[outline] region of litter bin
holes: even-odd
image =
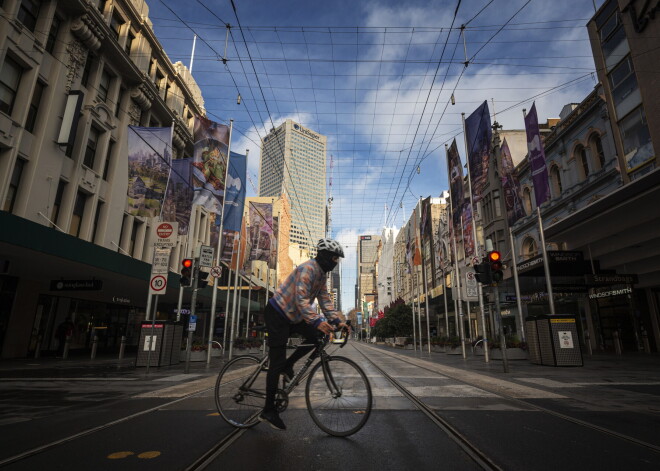
[[[179,359],[183,332],[183,325],[174,322],[164,321],[157,321],[153,326],[153,336],[152,333],[152,325],[151,321],[146,321],[141,324],[140,337],[138,345],[138,352],[136,362],[136,367],[147,366],[148,361],[150,366],[167,366],[179,363]],[[149,360],[149,350],[151,350],[151,356]]]
[[[533,363],[551,366],[583,366],[583,362],[577,330],[576,317],[572,315],[542,315],[534,317],[527,317],[526,322],[526,331],[530,347],[530,358]]]

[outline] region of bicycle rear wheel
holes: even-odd
[[[369,418],[372,406],[372,391],[366,375],[358,365],[348,358],[335,356],[328,358],[326,370],[321,362],[317,363],[310,373],[306,386],[305,392],[308,411],[317,426],[330,435],[344,437],[355,433],[361,429]]]
[[[226,364],[220,372],[216,381],[214,396],[217,409],[223,419],[233,426],[240,428],[248,428],[258,423],[258,416],[264,406],[266,385],[266,371],[258,371],[260,360],[256,356],[237,356]]]

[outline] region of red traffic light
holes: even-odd
[[[182,266],[185,268],[191,268],[193,264],[193,260],[191,259],[183,259],[182,262]]]
[[[488,255],[489,261],[492,262],[498,261],[501,259],[501,255],[500,252],[496,251],[492,251],[488,253]]]

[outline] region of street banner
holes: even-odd
[[[266,261],[271,269],[271,252],[274,244],[273,223],[273,205],[270,203],[262,203],[250,202],[248,212],[249,227],[248,236],[250,243],[249,261]]]
[[[536,202],[536,205],[539,206],[548,200],[550,196],[549,181],[543,145],[540,134],[536,109],[534,103],[531,109],[524,119],[526,131],[530,166]]]
[[[224,229],[235,231],[241,230],[246,189],[245,180],[246,182],[246,156],[231,151],[230,155],[228,175],[226,185],[226,199],[224,209],[226,215],[224,221]],[[221,218],[217,218],[215,223],[219,224]]]
[[[451,229],[453,236],[458,244],[460,239],[461,217],[464,200],[464,196],[463,175],[461,162],[455,138],[447,151],[448,178],[449,182],[451,209],[452,213],[451,224]]]
[[[194,194],[191,178],[191,159],[187,158],[185,159],[175,159],[171,161],[172,166],[161,217],[163,222],[178,222],[178,235],[187,235],[188,233]]]
[[[481,200],[484,188],[487,181],[490,156],[490,149],[492,134],[491,123],[487,101],[484,101],[482,105],[469,116],[465,121],[465,130],[468,149],[468,156],[470,169],[469,176],[471,184],[473,204]]]
[[[424,256],[422,262],[429,267],[426,277],[427,286],[426,290],[429,291],[434,288],[435,260],[433,246],[433,223],[432,212],[431,197],[428,197],[421,202],[422,207],[421,210],[422,213],[420,229],[421,235],[421,242]]]
[[[194,204],[202,206],[211,212],[221,214],[225,188],[225,180],[227,161],[227,153],[229,142],[229,127],[212,121],[197,115],[194,122],[194,147],[193,180],[195,192]]]
[[[134,216],[153,217],[160,216],[162,206],[166,191],[170,171],[171,157],[172,127],[153,128],[128,126],[128,171],[127,212]]]
[[[519,182],[517,178],[514,174],[514,167],[510,150],[504,138],[501,148],[500,175],[504,196],[507,215],[507,219],[509,227],[513,226],[519,219],[525,216],[525,212],[522,202]]]
[[[466,197],[463,208],[462,227],[463,244],[466,264],[475,254],[472,218],[473,217],[472,210],[469,200]]]

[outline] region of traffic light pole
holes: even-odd
[[[199,263],[196,259],[194,263],[194,268],[192,271],[194,277],[193,282],[191,302],[190,317],[194,316],[196,312],[196,301],[197,297],[198,281]],[[185,374],[189,373],[190,360],[191,356],[191,350],[193,334],[193,331],[189,330],[188,333],[186,351],[186,358],[184,372]]]
[[[500,344],[500,348],[502,355],[504,373],[509,373],[508,360],[506,350],[506,342],[501,314],[500,306],[499,291],[498,285],[496,282],[494,285],[493,291],[495,298],[496,316],[499,326]]]

